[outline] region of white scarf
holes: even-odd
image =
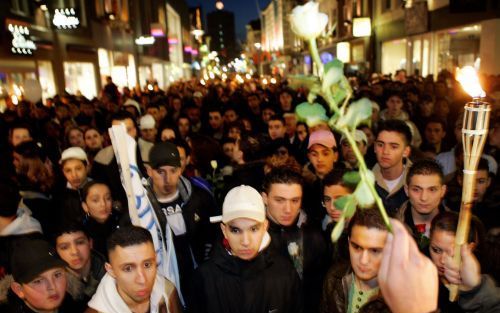
[[[102,278],[96,292],[88,304],[88,306],[102,313],[133,313],[121,297],[118,292],[115,279],[108,273]],[[150,313],[158,313],[160,304],[164,298],[164,305],[168,308],[168,297],[165,293],[165,285],[164,278],[158,275],[157,274],[150,298]]]

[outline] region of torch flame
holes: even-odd
[[[472,66],[467,66],[461,69],[458,69],[457,73],[456,78],[460,83],[462,87],[470,96],[474,98],[478,98],[485,97],[485,93],[480,84],[477,74],[475,70]]]

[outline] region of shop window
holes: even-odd
[[[91,99],[97,96],[97,91],[96,86],[94,66],[93,63],[87,62],[64,62],[65,83],[66,81],[65,89],[68,93],[73,94],[81,94],[87,98]]]
[[[127,22],[129,19],[128,0],[95,0],[95,8],[97,17],[102,17],[106,16],[113,15],[118,18],[122,21]]]
[[[390,10],[392,5],[391,4],[392,0],[382,0],[382,12],[385,12]]]
[[[171,62],[180,66],[183,62],[182,42],[181,33],[181,23],[179,14],[167,3],[167,11],[168,33],[169,53]]]
[[[11,0],[11,10],[14,14],[27,16],[31,15],[30,8],[28,0]]]
[[[406,69],[407,63],[406,57],[406,53],[407,39],[401,39],[382,43],[382,74],[394,74],[397,70],[402,69]]]
[[[444,69],[451,71],[458,67],[463,67],[469,65],[474,66],[479,57],[480,41],[481,27],[478,25],[472,25],[459,28],[447,30],[438,34],[438,53],[437,68],[438,72]]]
[[[42,99],[44,100],[55,95],[56,94],[56,90],[54,76],[52,67],[52,63],[49,61],[37,61],[38,66],[38,70],[39,80],[42,90]]]

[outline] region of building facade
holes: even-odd
[[[13,0],[0,2],[0,16],[4,22],[0,37],[0,92],[11,95],[19,95],[28,81],[39,81],[43,99],[66,92],[73,94],[81,94],[88,98],[97,97],[108,76],[121,88],[128,87],[145,86],[148,81],[156,80],[161,88],[165,88],[172,81],[190,76],[190,72],[191,50],[184,48],[190,45],[188,6],[184,0],[169,1],[161,0],[142,1],[136,0],[51,0],[41,1]],[[153,42],[149,41],[156,35]]]
[[[265,55],[269,55],[269,61],[265,61],[265,68],[267,73],[279,74],[284,75],[293,72],[294,65],[297,64],[297,58],[302,46],[302,41],[292,32],[288,16],[290,15],[292,10],[299,2],[295,0],[272,0],[261,12],[261,48]]]
[[[228,61],[238,56],[239,55],[237,46],[235,30],[235,24],[234,13],[223,9],[214,11],[207,14],[207,33],[210,38],[210,51],[216,51],[223,61]]]
[[[447,70],[453,73],[457,67],[471,65],[479,67],[481,72],[488,74],[500,74],[500,62],[495,54],[496,49],[500,48],[500,2],[493,0],[461,1],[439,0],[418,1],[406,2],[394,0],[377,1],[373,9],[374,20],[373,29],[375,36],[375,42],[374,49],[377,56],[374,70],[386,74],[393,73],[398,69],[405,69],[410,74],[416,73],[425,76],[432,74],[436,75],[443,70]]]

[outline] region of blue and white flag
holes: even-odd
[[[166,223],[165,238],[162,237],[161,227],[150,200],[149,200],[147,191],[143,184],[145,180],[142,176],[137,165],[136,154],[136,142],[132,137],[128,135],[124,124],[111,126],[109,132],[116,158],[120,171],[121,181],[127,195],[129,212],[132,224],[146,229],[151,233],[157,257],[158,268],[160,275],[171,281],[176,287],[182,303],[184,304],[183,298],[181,292],[179,274],[172,232],[168,223]]]

